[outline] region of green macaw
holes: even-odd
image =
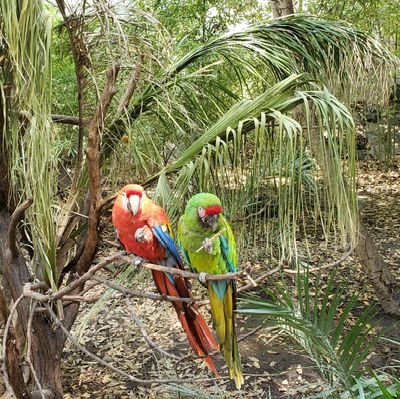
[[[222,213],[223,209],[218,197],[209,193],[199,193],[191,198],[187,204],[185,212],[179,220],[178,231],[178,239],[183,253],[193,271],[198,273],[219,274],[237,271],[237,257],[235,240],[231,228]],[[237,342],[234,316],[236,288],[236,282],[232,280],[214,280],[207,283],[210,300],[212,317],[219,345],[219,349],[224,351],[224,356],[228,366],[230,377],[234,379],[238,390],[244,382]]]

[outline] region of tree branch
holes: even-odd
[[[57,123],[71,125],[79,126],[80,125],[80,121],[79,117],[74,116],[62,115],[56,114],[52,114],[51,117],[53,123]],[[87,121],[82,122],[85,123],[87,123]]]
[[[100,161],[100,149],[101,137],[103,130],[105,116],[113,98],[117,91],[116,86],[116,81],[119,71],[119,66],[114,64],[107,70],[107,78],[105,86],[94,115],[90,123],[88,133],[88,142],[86,151],[88,166],[89,192],[89,200],[88,225],[85,240],[85,246],[82,255],[77,263],[77,270],[78,274],[82,274],[89,268],[95,253],[98,241],[98,228],[101,212],[101,184]]]
[[[177,356],[166,351],[161,348],[153,341],[152,341],[144,327],[140,319],[136,313],[133,309],[133,306],[130,306],[130,304],[127,298],[126,298],[125,302],[127,305],[129,309],[131,316],[131,318],[135,323],[139,329],[144,339],[151,348],[158,351],[159,352],[163,355],[167,357],[169,357],[175,360],[180,360],[180,357]]]
[[[4,381],[7,391],[11,396],[12,398],[16,398],[14,391],[10,383],[7,367],[7,344],[8,336],[14,314],[16,310],[19,303],[24,299],[24,295],[22,293],[14,303],[13,307],[11,308],[9,316],[6,322],[3,334],[2,361],[3,359],[3,375]]]
[[[212,381],[217,380],[217,378],[197,379],[164,379],[144,380],[134,376],[119,368],[105,361],[96,355],[87,350],[86,348],[76,341],[70,332],[64,327],[62,323],[58,318],[49,305],[45,305],[47,310],[55,324],[60,328],[65,335],[75,347],[85,354],[90,358],[102,365],[123,376],[133,382],[140,385],[165,384],[174,384],[191,383],[203,381]]]
[[[149,293],[133,290],[126,287],[120,285],[112,281],[110,281],[102,277],[97,276],[93,276],[92,279],[93,280],[100,283],[105,285],[128,296],[135,297],[144,298],[153,300],[166,301],[172,302],[177,301],[188,303],[193,303],[195,299],[189,298],[182,298],[173,296],[165,295],[166,296],[153,293]]]
[[[36,300],[35,302],[34,300],[30,313],[28,321],[27,334],[27,348],[26,361],[28,364],[32,374],[33,378],[38,389],[39,394],[41,398],[42,399],[46,399],[46,396],[44,392],[38,377],[32,361],[31,358],[31,352],[32,330],[32,326],[33,318],[35,315],[35,310],[37,306]]]
[[[285,274],[293,275],[309,273],[316,273],[324,269],[332,268],[340,264],[341,263],[351,255],[354,251],[354,247],[350,246],[350,249],[336,261],[323,265],[312,268],[308,268],[304,270],[302,270],[282,269]]]
[[[143,55],[140,53],[137,58],[136,65],[136,66],[124,94],[117,109],[117,113],[120,114],[127,108],[134,92],[135,91],[139,81],[143,64]]]
[[[17,226],[19,222],[22,218],[25,211],[33,202],[33,198],[29,198],[26,200],[16,208],[12,215],[11,215],[9,227],[8,234],[9,247],[12,255],[16,259],[19,255],[18,249],[16,243],[16,232]]]

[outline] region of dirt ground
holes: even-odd
[[[229,379],[215,381],[202,362],[190,357],[191,353],[174,311],[169,303],[125,298],[119,293],[113,293],[110,299],[98,306],[100,313],[78,332],[75,325],[74,334],[82,332],[81,341],[85,347],[105,360],[142,379],[175,378],[185,380],[187,384],[179,384],[182,394],[177,393],[177,385],[167,385],[139,386],[97,364],[68,344],[64,354],[63,371],[63,384],[65,388],[65,399],[92,398],[182,398],[187,397],[216,398],[269,398],[290,397],[299,398],[322,389],[321,380],[312,363],[307,357],[294,349],[291,344],[279,331],[263,328],[249,335],[260,323],[243,314],[238,316],[238,333],[245,380],[242,390],[237,391]],[[367,217],[368,228],[400,286],[400,162],[389,172],[382,171],[377,164],[370,161],[360,164],[360,171],[358,176],[359,194],[364,204],[362,211]],[[362,294],[354,312],[354,317],[365,306],[376,302],[376,298],[365,274],[354,256],[349,256],[339,267],[338,276],[346,277],[352,282],[348,292],[358,291]],[[379,341],[368,359],[368,364],[375,368],[399,364],[400,347],[387,341]],[[154,292],[154,287],[147,270],[141,270],[132,274],[123,284],[148,292]],[[178,360],[163,356],[156,350],[150,349],[131,317],[132,310],[139,315],[150,338],[161,348],[183,359]],[[389,315],[374,320],[376,330],[388,329],[384,336],[400,342],[400,329],[396,326],[398,321]],[[315,238],[316,266],[332,262],[332,254],[329,250],[321,251],[321,243]],[[226,367],[221,355],[214,358],[222,375],[226,377]],[[105,246],[98,257],[109,255],[109,247]],[[104,272],[109,278],[118,272],[114,269]],[[91,305],[84,305],[81,314],[87,314]],[[205,380],[191,383],[192,378]],[[201,288],[195,285],[194,290],[198,293]],[[207,309],[203,308],[205,314],[208,319]],[[274,283],[270,279],[266,284]],[[94,291],[101,290],[97,286]]]

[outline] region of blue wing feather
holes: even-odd
[[[168,233],[164,231],[161,225],[156,225],[158,226],[155,226],[151,229],[153,233],[162,246],[164,246],[180,265],[182,265],[182,260],[181,255],[176,245],[174,240]]]
[[[230,254],[230,251],[227,238],[223,235],[221,233],[220,237],[221,251],[229,270],[229,272],[236,272],[237,270],[236,266],[234,263],[232,254]]]

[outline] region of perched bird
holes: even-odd
[[[133,253],[149,262],[165,266],[183,269],[182,259],[173,239],[168,219],[163,209],[146,196],[144,189],[140,185],[130,184],[121,189],[114,203],[112,211],[112,222],[116,230],[117,236],[127,252]],[[207,324],[199,312],[196,304],[174,301],[173,305],[191,346],[196,354],[204,359],[209,367],[218,378],[219,375],[213,361],[209,354],[218,350],[217,344]],[[153,279],[160,294],[193,299],[187,280],[180,276],[152,270]]]
[[[193,270],[198,273],[221,274],[237,271],[236,263],[237,259],[235,240],[231,228],[222,213],[223,209],[218,197],[209,193],[201,193],[192,197],[188,202],[184,213],[179,220],[178,231],[178,239],[184,255]],[[216,280],[206,282],[210,299],[212,317],[220,350],[224,351],[224,356],[228,366],[230,377],[234,379],[238,390],[244,382],[236,336],[234,314],[235,306],[236,282],[232,280]]]

